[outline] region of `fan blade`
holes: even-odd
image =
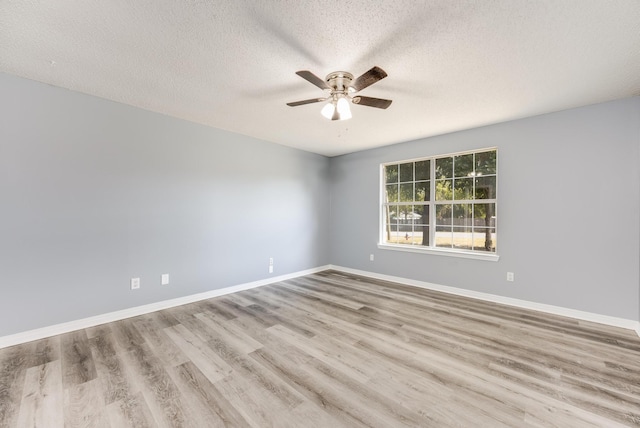
[[[312,98],[314,99],[309,99],[295,102],[291,102],[287,103],[287,105],[292,107],[297,106],[314,103],[325,101],[328,98]]]
[[[375,66],[366,72],[355,80],[352,86],[355,90],[357,92],[369,86],[386,77],[387,77],[387,73],[379,67]]]
[[[325,89],[329,90],[331,89],[326,82],[307,70],[300,70],[302,71],[297,71],[296,74],[313,84],[321,89]]]
[[[352,102],[355,104],[373,107],[384,109],[388,108],[391,104],[392,100],[376,98],[372,97],[361,96],[353,97]]]

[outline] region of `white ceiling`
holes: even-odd
[[[640,0],[428,0],[356,1],[248,0],[0,0],[0,70],[5,72],[246,135],[331,156],[513,119],[640,94]],[[309,70],[322,78],[331,71],[346,70],[358,76],[376,64],[390,75],[360,94],[394,100],[387,110],[354,105],[352,120],[331,122],[320,116],[321,103],[290,108],[284,103],[323,96],[323,91],[294,74],[298,70]]]

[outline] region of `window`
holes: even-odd
[[[459,254],[495,254],[497,242],[496,216],[497,210],[497,149],[485,149],[480,151],[469,152],[383,164],[382,169],[381,245],[421,251],[434,250]]]

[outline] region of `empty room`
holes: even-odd
[[[355,1],[43,1],[1,0],[0,5],[0,427],[640,427],[640,4],[637,0]]]

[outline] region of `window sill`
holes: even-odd
[[[411,247],[402,245],[384,244],[378,243],[378,249],[388,250],[436,255],[443,256],[464,258],[489,261],[499,261],[499,255],[490,253],[485,254],[481,253],[466,252],[458,250],[438,249],[431,248]]]

